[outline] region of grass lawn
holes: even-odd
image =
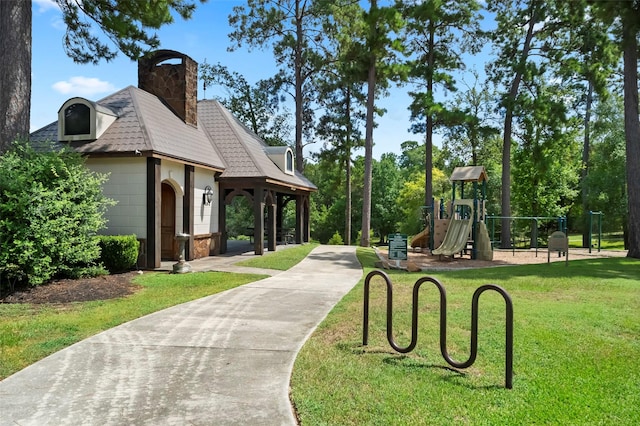
[[[601,250],[625,250],[623,236],[619,234],[603,234],[600,242],[600,246]],[[575,235],[569,235],[569,247],[578,248],[582,247],[582,234],[577,234]],[[592,251],[597,251],[597,236],[594,236],[592,242]]]
[[[0,380],[45,357],[69,345],[117,325],[168,307],[233,288],[266,277],[261,275],[247,274],[235,274],[220,272],[206,272],[189,274],[147,273],[136,278],[134,282],[142,286],[142,290],[127,297],[103,301],[85,302],[60,305],[0,304]]]
[[[187,274],[146,273],[136,278],[134,282],[142,286],[142,290],[133,295],[119,299],[58,305],[0,304],[0,380],[49,355],[74,343],[112,327],[168,307],[227,290],[266,277],[262,275],[218,272],[204,272]],[[304,244],[256,257],[242,264],[246,266],[285,270],[301,261],[317,244]]]
[[[294,266],[307,256],[311,251],[319,245],[318,243],[305,243],[305,244],[292,247],[282,248],[274,252],[267,252],[262,256],[255,256],[247,260],[237,263],[237,265],[258,268],[262,268],[280,270],[287,270]]]
[[[562,263],[432,273],[448,290],[448,353],[458,361],[466,361],[469,351],[470,308],[473,291],[483,283],[499,284],[510,293],[514,304],[514,373],[512,390],[504,389],[504,301],[496,292],[486,292],[480,297],[478,357],[474,365],[466,370],[451,369],[439,353],[438,293],[433,286],[423,285],[420,293],[419,336],[416,351],[403,355],[393,351],[385,338],[385,292],[382,280],[371,282],[369,346],[362,346],[362,316],[363,286],[362,282],[339,303],[304,346],[296,361],[292,378],[292,398],[303,425],[345,425],[546,424],[578,425],[593,424],[629,425],[640,424],[640,338],[640,261],[624,258],[570,261],[568,268]],[[426,274],[393,271],[389,273],[394,285],[394,335],[398,345],[407,346],[410,339],[411,290],[416,279]],[[371,250],[359,249],[359,257],[364,266],[364,275],[371,271],[376,258]]]

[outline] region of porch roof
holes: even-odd
[[[198,104],[198,116],[199,124],[205,128],[214,145],[218,148],[227,166],[220,177],[221,183],[226,179],[230,181],[241,179],[251,178],[282,186],[286,186],[309,191],[314,191],[318,188],[303,175],[296,171],[293,175],[285,173],[268,157],[267,153],[269,146],[260,138],[243,124],[216,100],[200,100]]]

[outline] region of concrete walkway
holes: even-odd
[[[289,399],[289,379],[296,355],[309,335],[332,308],[360,280],[362,272],[353,247],[335,246],[319,246],[304,260],[289,271],[215,295],[164,310],[114,328],[62,350],[0,382],[0,425],[296,425]]]

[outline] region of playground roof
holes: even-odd
[[[456,167],[453,171],[450,177],[450,182],[479,182],[488,181],[488,177],[486,172],[483,166],[467,166],[463,167]]]

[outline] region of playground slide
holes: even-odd
[[[470,233],[472,225],[472,219],[465,219],[463,220],[459,219],[457,220],[452,220],[446,234],[443,242],[440,247],[432,251],[432,254],[450,256],[462,251],[466,246]]]
[[[423,248],[428,247],[429,245],[429,241],[430,231],[428,227],[421,232],[413,237],[410,243],[411,247],[414,248],[418,247]]]

